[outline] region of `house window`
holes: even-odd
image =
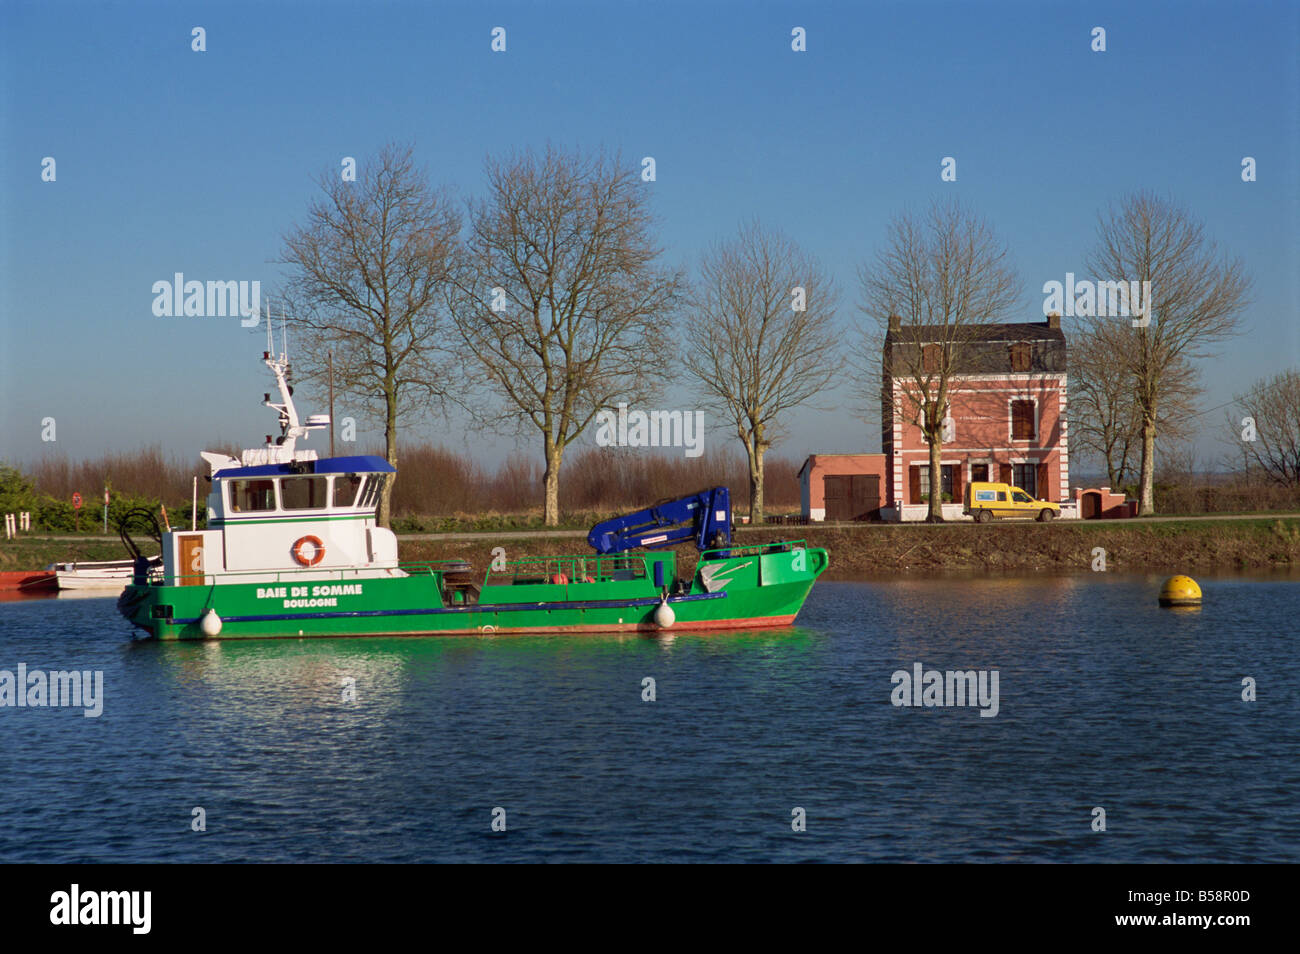
[[[974,482],[987,482],[989,479],[989,468],[988,464],[972,464],[971,469],[971,480]]]
[[[1034,440],[1036,435],[1035,404],[1032,400],[1012,400],[1011,405],[1011,439],[1015,441],[1027,441]]]
[[[1013,464],[1013,484],[1033,497],[1037,497],[1036,478],[1037,466],[1031,463],[1019,464]]]
[[[947,496],[950,501],[953,493],[955,465],[941,465],[941,482],[940,493]],[[920,498],[928,497],[931,485],[930,476],[931,471],[929,465],[923,465],[919,467],[920,473]]]
[[[937,344],[927,344],[922,346],[922,364],[924,372],[937,372],[940,370],[941,346]]]
[[[1031,345],[1025,341],[1011,345],[1010,351],[1011,371],[1016,372],[1029,372],[1031,364]]]

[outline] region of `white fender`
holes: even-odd
[[[222,629],[223,622],[214,609],[209,608],[202,616],[200,622],[200,628],[204,635],[211,638],[219,635]]]
[[[671,628],[675,621],[675,613],[671,606],[668,605],[666,596],[664,597],[657,608],[654,613],[654,621],[660,628],[665,629]]]

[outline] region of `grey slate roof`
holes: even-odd
[[[1067,369],[1067,342],[1060,327],[1050,328],[1048,321],[1039,322],[997,323],[970,326],[962,332],[967,339],[962,346],[961,373],[1011,373],[1010,347],[1016,343],[1028,343],[1031,348],[1029,373],[1064,373]],[[942,340],[943,326],[919,326],[904,325],[901,331],[888,331],[884,340],[885,355],[894,355],[901,362],[908,351],[915,348],[918,341],[923,345],[932,335],[934,340]]]

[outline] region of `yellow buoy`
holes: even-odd
[[[1177,575],[1166,580],[1161,589],[1159,597],[1160,606],[1195,606],[1200,605],[1202,598],[1202,592],[1196,581],[1186,575]]]

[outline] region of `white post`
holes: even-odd
[[[5,525],[6,539],[12,539],[12,537],[16,535],[14,514],[9,513],[5,515]]]
[[[29,532],[31,528],[30,523],[30,512],[26,511],[20,512],[20,525],[22,530]]]
[[[197,475],[193,476],[192,493],[192,531],[196,530],[197,512]]]

